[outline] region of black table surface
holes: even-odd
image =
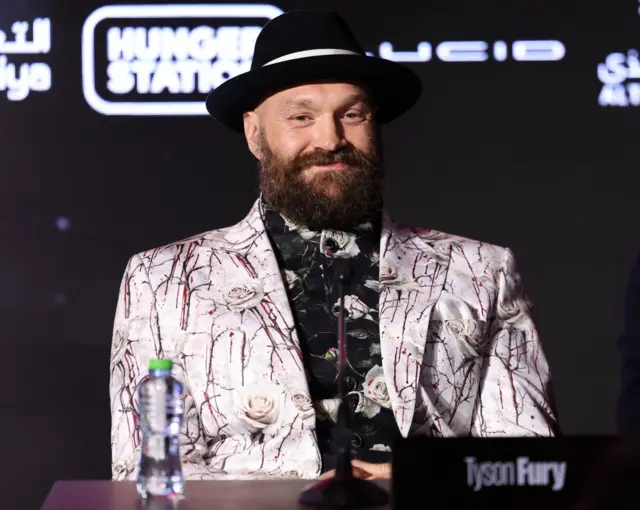
[[[185,484],[184,499],[169,505],[166,501],[153,501],[144,503],[140,500],[134,482],[94,481],[58,481],[54,484],[43,505],[41,510],[171,510],[282,510],[307,508],[298,503],[298,493],[314,482],[309,480],[291,479],[273,479],[275,480],[220,481],[187,481]],[[379,484],[389,491],[390,483],[382,480]]]

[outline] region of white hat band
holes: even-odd
[[[296,52],[279,57],[268,62],[261,67],[264,67],[273,64],[296,59],[318,56],[339,55],[360,55],[360,53],[354,51],[341,49],[313,49],[311,50],[307,50]]]

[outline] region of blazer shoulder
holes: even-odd
[[[137,262],[141,261],[149,272],[161,266],[164,270],[168,264],[176,265],[181,262],[183,263],[193,257],[201,254],[200,248],[217,249],[235,249],[245,241],[253,239],[260,231],[259,219],[260,213],[257,201],[246,216],[234,224],[214,229],[157,247],[140,252],[132,256],[130,260]]]
[[[142,251],[135,254],[130,258],[142,260],[148,268],[158,263],[168,260],[176,260],[188,258],[194,255],[199,248],[215,246],[217,242],[224,240],[233,230],[237,225],[218,228],[194,235],[160,246]]]
[[[500,266],[508,259],[513,259],[514,257],[512,250],[505,246],[491,243],[455,234],[445,232],[438,230],[419,227],[399,227],[400,230],[410,231],[412,235],[418,237],[427,244],[432,246],[434,245],[447,244],[451,245],[451,253],[452,257],[461,257],[470,262],[481,262],[488,263],[492,266]]]

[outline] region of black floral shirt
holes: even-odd
[[[332,440],[339,402],[337,329],[338,325],[339,298],[335,273],[337,265],[347,263],[351,274],[351,283],[345,292],[348,374],[346,387],[351,411],[352,453],[355,458],[370,462],[390,462],[391,445],[400,435],[390,404],[382,369],[378,320],[380,218],[364,224],[352,232],[330,231],[314,232],[287,222],[279,213],[264,207],[264,220],[288,288],[289,298],[304,356],[311,397],[317,414],[317,436],[320,450],[323,456],[323,472],[333,468],[335,447]]]

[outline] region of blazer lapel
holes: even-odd
[[[220,266],[224,267],[224,274],[217,278],[221,281],[217,301],[225,303],[230,310],[213,323],[211,334],[213,338],[240,334],[242,341],[234,343],[230,361],[233,365],[232,374],[234,387],[252,384],[270,383],[296,389],[308,395],[308,389],[302,355],[288,298],[277,260],[266,231],[258,200],[246,218],[236,226],[213,232],[205,241],[209,256],[218,259]],[[261,346],[256,350],[253,346]]]
[[[415,408],[418,385],[423,364],[423,358],[429,323],[434,305],[438,301],[446,279],[450,257],[450,244],[428,235],[433,231],[396,227],[386,215],[382,231],[380,253],[380,287],[379,320],[383,369],[392,408],[402,435],[407,437],[411,425]]]

